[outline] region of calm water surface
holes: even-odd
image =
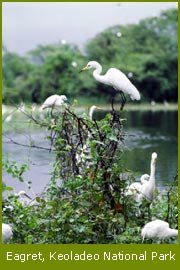
[[[124,124],[124,131],[129,133],[131,135],[126,140],[126,150],[123,158],[125,167],[137,173],[137,180],[143,173],[149,173],[151,154],[153,152],[157,152],[158,156],[156,168],[156,181],[158,186],[164,186],[173,181],[173,179],[177,172],[177,111],[132,111],[124,113],[123,118],[125,117],[127,120]],[[48,182],[50,178],[50,173],[53,161],[54,161],[54,154],[46,150],[32,149],[12,144],[3,143],[3,156],[15,160],[20,164],[24,162],[28,162],[30,169],[23,175],[26,181],[32,181],[32,187],[35,193],[41,193]],[[3,181],[14,188],[14,192],[17,192],[22,189],[27,191],[28,187],[25,183],[21,183],[4,172],[3,175]],[[40,146],[48,147],[48,143],[45,138],[47,134],[40,132],[31,134],[31,138]],[[14,134],[13,139],[21,143],[25,143],[29,142],[29,131],[28,134]],[[103,111],[98,117],[102,117],[104,113]],[[3,137],[3,141],[7,141],[7,139]]]
[[[149,173],[150,161],[152,152],[157,152],[158,155],[156,169],[156,174],[157,184],[160,186],[165,186],[169,182],[173,181],[174,177],[177,173],[177,161],[178,157],[177,140],[177,111],[148,111],[144,112],[130,112],[126,115],[127,117],[127,122],[125,125],[124,129],[128,131],[134,135],[127,140],[127,145],[129,149],[125,155],[125,160],[128,168],[134,171],[139,171],[143,173]]]

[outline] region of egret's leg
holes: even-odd
[[[113,110],[114,110],[114,106],[115,94],[116,96],[115,91],[112,96],[112,98],[111,102]]]
[[[49,118],[53,118],[53,112],[52,114],[53,109],[53,105],[52,107],[49,107],[48,110],[48,116]]]
[[[114,96],[111,101],[112,110],[115,111],[114,106]]]
[[[116,113],[115,111],[114,106],[115,93],[114,93],[112,97],[111,104],[112,110],[111,114],[112,114],[114,118]]]
[[[126,102],[126,98],[123,92],[120,92],[121,96],[121,105],[120,110],[123,110],[124,106]]]
[[[51,108],[50,112],[50,116],[53,120],[54,117],[53,114],[54,104]]]

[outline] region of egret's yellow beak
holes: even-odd
[[[88,69],[87,65],[86,67],[82,68],[80,71],[80,72],[84,71]]]

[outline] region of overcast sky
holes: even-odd
[[[86,40],[93,38],[95,35],[108,27],[119,24],[135,23],[144,18],[157,15],[163,10],[173,7],[177,7],[177,2],[123,2],[119,3],[115,2],[97,2],[93,3],[87,2],[35,2],[21,2],[11,3],[3,2],[3,14],[2,18],[3,28],[3,43],[7,48],[8,50],[23,54],[28,51],[35,48],[38,44],[50,44],[65,40],[69,43],[74,43],[81,47],[88,41]]]

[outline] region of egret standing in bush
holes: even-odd
[[[140,179],[141,183],[144,184],[148,182],[150,177],[150,175],[148,174],[143,174]]]
[[[141,192],[143,197],[147,199],[147,200],[151,200],[152,201],[154,196],[155,186],[155,173],[156,165],[157,153],[155,152],[153,153],[152,154],[151,159],[150,170],[150,174],[149,181],[144,181],[144,183],[142,185]]]
[[[129,94],[132,101],[133,100],[140,100],[140,94],[136,87],[132,84],[125,74],[119,70],[115,68],[111,68],[107,71],[105,75],[101,75],[102,70],[102,66],[97,62],[95,61],[92,61],[88,62],[87,66],[82,69],[81,71],[83,71],[91,69],[95,69],[93,73],[94,78],[98,81],[106,85],[112,86],[116,91],[120,91],[122,100],[121,108],[120,109],[122,110],[126,102],[126,98],[124,94]]]
[[[150,175],[146,174],[142,175],[141,178],[141,183],[139,182],[135,182],[131,184],[128,188],[128,191],[124,194],[127,195],[133,195],[135,200],[138,202],[141,202],[143,197],[144,198],[151,201],[153,200],[155,188],[155,171],[156,165],[157,153],[155,152],[153,152],[151,156],[150,173]]]
[[[153,239],[156,238],[161,240],[165,240],[164,239],[176,236],[178,236],[178,230],[174,229],[172,229],[169,227],[169,223],[166,222],[158,219],[152,221],[147,223],[142,229],[141,234],[142,238],[142,242],[143,242],[145,238]]]

